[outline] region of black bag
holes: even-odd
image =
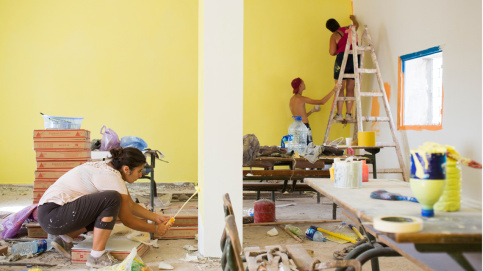
[[[324,146],[324,150],[323,150],[322,154],[328,156],[342,156],[344,152],[344,150],[329,146]]]

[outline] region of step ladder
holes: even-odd
[[[396,129],[392,116],[385,90],[372,39],[368,31],[367,26],[365,26],[361,39],[361,46],[357,45],[357,36],[356,27],[351,25],[349,31],[349,36],[346,44],[345,51],[338,80],[338,87],[335,94],[324,139],[324,145],[328,144],[327,143],[331,127],[333,123],[340,123],[344,124],[351,123],[355,124],[353,131],[353,141],[357,140],[358,131],[363,131],[363,122],[388,122],[391,131],[393,142],[384,143],[380,142],[376,143],[376,146],[385,147],[395,147],[400,168],[396,169],[385,169],[377,170],[378,173],[401,173],[404,181],[407,182],[409,181],[405,167],[399,143],[395,133]],[[386,117],[380,117],[362,116],[361,101],[363,97],[378,97],[382,98],[386,114]],[[333,120],[337,104],[340,101],[353,101],[355,110],[352,120]],[[376,74],[379,86],[379,90],[375,92],[361,92],[362,74]],[[341,88],[342,79],[355,79],[354,97],[339,97],[339,92]],[[363,67],[365,51],[370,51],[374,69],[367,69]],[[344,74],[348,56],[350,54],[352,54],[354,66],[354,74]],[[360,55],[360,67],[358,64],[358,55]]]

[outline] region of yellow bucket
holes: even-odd
[[[375,146],[376,144],[375,136],[375,132],[371,131],[367,132],[358,132],[358,145],[361,146]]]

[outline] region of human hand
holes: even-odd
[[[166,232],[170,229],[170,225],[161,224],[157,224],[156,227],[156,233],[158,236],[162,236],[166,234]]]
[[[337,91],[337,90],[341,89],[342,85],[342,83],[337,83],[332,91],[334,91],[335,94]]]
[[[311,112],[319,112],[321,109],[320,105],[316,105],[312,108]]]
[[[156,214],[156,219],[153,221],[157,224],[166,224],[169,220],[171,218],[167,217],[166,217]]]

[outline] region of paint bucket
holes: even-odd
[[[353,161],[353,157],[350,157],[345,160],[338,162],[334,162],[334,186],[338,188],[362,188],[362,161]]]
[[[358,132],[358,145],[361,146],[375,146],[376,144],[375,136],[375,132],[371,131],[367,131],[369,132]]]
[[[254,203],[254,223],[274,222],[275,220],[275,204],[273,201],[266,199],[262,199],[257,201]]]

